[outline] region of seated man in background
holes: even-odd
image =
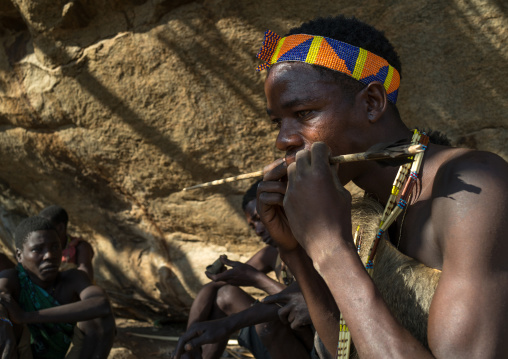
[[[310,318],[301,293],[297,290],[292,292],[291,308],[281,309],[283,322],[278,317],[279,306],[272,306],[266,323],[258,320],[264,316],[259,312],[246,310],[252,307],[257,301],[238,286],[251,286],[262,290],[270,295],[278,293],[292,283],[292,276],[287,273],[270,236],[256,213],[256,196],[258,181],[252,185],[243,197],[242,206],[248,223],[267,246],[263,248],[245,263],[231,261],[225,256],[220,256],[221,272],[215,274],[207,270],[206,274],[212,281],[203,287],[192,304],[188,322],[188,328],[196,323],[206,326],[211,330],[223,330],[221,338],[211,344],[202,345],[202,358],[218,358],[222,355],[230,334],[241,328],[238,340],[241,345],[249,349],[257,359],[290,357],[295,358],[308,358],[312,348],[313,334],[310,324]],[[294,307],[301,313],[297,318],[287,318]],[[229,318],[228,324],[217,324],[211,320]],[[280,281],[279,283],[266,275],[273,270]],[[186,355],[190,356],[197,355],[195,351]],[[233,268],[225,270],[224,264]],[[291,327],[287,324],[291,321]]]
[[[0,254],[0,271],[2,271],[6,269],[12,268],[15,266],[14,264],[5,254],[1,253]]]
[[[427,337],[427,322],[431,301],[440,278],[441,271],[430,268],[407,256],[398,251],[390,242],[387,233],[379,243],[375,264],[376,268],[373,279],[390,309],[403,326],[423,344],[428,346]],[[271,295],[248,309],[225,318],[206,323],[197,323],[190,327],[180,339],[174,357],[179,358],[183,350],[191,350],[207,343],[211,343],[231,333],[247,322],[251,325],[266,320],[274,311],[273,307],[282,303],[290,303],[293,299],[289,290],[291,286],[277,294]],[[354,225],[354,241],[358,254],[362,261],[366,260],[377,232],[377,225],[384,209],[374,200],[357,198],[352,201],[351,208],[351,220]],[[329,359],[334,358],[325,347],[316,332],[314,343],[314,348],[311,353],[312,358]],[[342,340],[346,346],[347,353],[339,357],[354,359],[358,358],[358,354],[350,340],[350,336],[343,336]],[[278,313],[282,321],[286,321],[283,316],[288,312],[285,305]],[[325,295],[324,290],[315,294],[320,297]],[[281,354],[287,359],[293,356]],[[299,355],[307,355],[304,351]],[[235,320],[242,315],[241,320]],[[278,333],[272,333],[275,337]]]
[[[80,238],[70,236],[67,232],[68,220],[68,215],[65,209],[57,205],[52,205],[43,209],[38,215],[45,218],[51,222],[57,231],[61,243],[62,251],[62,265],[61,270],[78,267],[76,268],[88,274],[89,277],[93,282],[94,278],[92,260],[94,253],[92,246],[86,241]]]
[[[107,358],[113,343],[115,328],[115,323],[109,300],[102,289],[92,284],[88,276],[82,271],[75,269],[60,272],[62,252],[59,235],[52,224],[45,218],[34,216],[23,220],[16,229],[15,236],[17,265],[16,269],[8,269],[0,274],[0,358]],[[87,323],[87,330],[81,330],[81,323]]]

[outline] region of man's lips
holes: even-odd
[[[287,153],[284,158],[287,166],[295,161],[296,153],[297,152],[293,152],[291,153]]]
[[[51,264],[49,265],[45,265],[45,266],[40,268],[41,273],[42,272],[49,271],[58,271],[59,269],[59,265],[55,264]]]

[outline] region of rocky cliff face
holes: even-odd
[[[0,0],[0,250],[13,255],[12,232],[21,219],[57,202],[69,211],[71,232],[89,240],[94,247],[97,282],[108,290],[119,312],[134,316],[183,315],[205,279],[203,268],[223,252],[235,259],[245,260],[261,245],[246,227],[240,207],[241,195],[250,183],[241,182],[205,190],[180,192],[185,186],[260,169],[279,155],[274,147],[275,131],[266,116],[263,89],[264,73],[255,73],[257,51],[267,28],[282,34],[289,28],[314,17],[342,13],[355,16],[383,29],[398,51],[404,66],[398,106],[408,126],[430,127],[447,133],[455,145],[490,150],[508,159],[508,136],[506,119],[507,67],[507,9],[505,3],[492,1],[362,1],[356,2],[319,0],[312,2],[296,0],[241,2],[230,0],[116,0],[107,2],[96,0]]]

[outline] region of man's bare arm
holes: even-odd
[[[207,271],[206,274],[209,278],[216,282],[223,282],[235,286],[248,286],[255,287],[262,290],[271,295],[279,292],[286,287],[284,284],[280,283],[269,277],[264,273],[256,269],[248,264],[229,260],[226,256],[221,256],[220,259],[224,265],[231,266],[231,268],[223,272],[216,274],[211,274]]]
[[[242,328],[279,319],[278,312],[281,307],[279,304],[272,304],[256,303],[243,311],[236,313],[224,318],[205,322],[199,322],[192,324],[180,338],[174,353],[174,357],[178,358],[182,355],[184,351],[188,351],[206,344],[214,343],[223,340],[229,336],[234,332]],[[290,293],[298,289],[298,284],[295,282],[282,291]]]
[[[274,266],[277,259],[278,251],[277,249],[271,246],[267,245],[261,249],[255,254],[245,263],[250,265],[259,271],[266,274],[274,270]]]
[[[80,241],[77,246],[76,260],[77,268],[87,273],[92,282],[94,278],[94,273],[93,269],[92,260],[94,254],[92,246],[86,241]]]
[[[433,192],[432,221],[435,234],[443,251],[443,272],[430,309],[428,333],[429,345],[436,357],[441,358],[469,357],[474,358],[498,358],[505,357],[508,350],[508,276],[508,243],[506,234],[508,210],[508,166],[505,161],[491,154],[479,152],[470,152],[452,161],[438,172]]]
[[[361,357],[400,358],[431,358],[430,352],[401,325],[392,314],[365,269],[356,252],[351,233],[350,195],[340,184],[335,169],[331,168],[328,162],[328,150],[323,143],[314,143],[310,151],[299,151],[296,156],[296,162],[288,166],[289,182],[285,193],[283,205],[290,226],[290,230],[311,259],[314,267],[322,277],[349,327],[355,346]],[[330,333],[337,333],[339,323],[332,321],[319,321],[319,313],[326,313],[330,311],[329,297],[326,291],[321,291],[320,295],[315,296],[316,301],[308,301],[309,309],[314,323],[328,350],[333,353],[337,343],[330,340]],[[288,229],[282,226],[284,219],[278,221],[270,220],[277,211],[269,208],[265,212],[263,208],[257,209],[261,217],[264,212],[268,220],[265,224],[275,240],[279,239],[272,234],[272,228],[285,237],[278,242],[286,243],[289,250],[293,247],[289,240]],[[311,294],[305,287],[309,288],[313,285],[311,277],[305,277],[304,269],[309,267],[302,258],[292,262],[283,256],[298,280],[303,292]],[[275,197],[268,195],[265,204],[276,203]],[[297,277],[300,272],[304,277]],[[273,222],[272,227],[267,227]]]
[[[243,311],[224,318],[205,322],[201,322],[195,323],[189,327],[185,334],[181,336],[172,358],[179,358],[186,351],[190,351],[203,345],[217,342],[223,340],[228,337],[234,332],[239,329],[260,323],[267,322],[278,319],[278,312],[279,306],[272,304],[268,304],[256,303],[255,305]]]

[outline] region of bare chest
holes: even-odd
[[[403,253],[415,259],[429,267],[441,270],[443,261],[442,252],[435,234],[432,220],[431,209],[431,199],[421,199],[417,202],[409,206],[405,212],[401,214],[391,230],[390,235],[391,242]]]

